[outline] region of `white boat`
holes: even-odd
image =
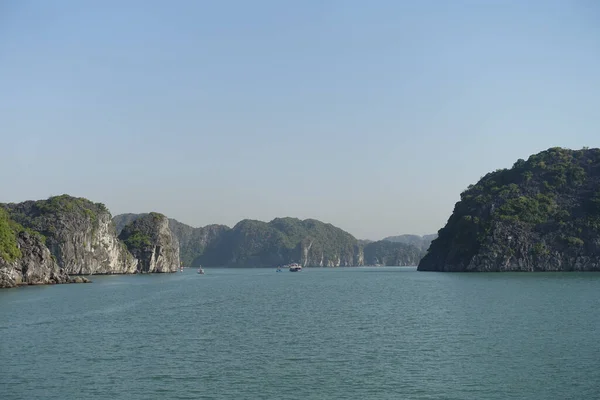
[[[293,263],[288,265],[290,273],[291,272],[298,272],[302,271],[302,266],[299,264],[297,263]]]
[[[197,272],[199,274],[204,274],[204,271],[202,267],[200,266]]]

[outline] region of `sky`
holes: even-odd
[[[390,235],[435,233],[445,224],[463,190],[491,170],[509,167],[517,160],[554,146],[571,148],[600,147],[600,3],[593,0],[461,0],[451,1],[352,0],[254,1],[134,0],[0,0],[0,202],[17,202],[66,193],[106,204],[113,214],[156,211],[195,227],[219,222],[231,226],[245,218],[268,221],[276,217],[314,218],[337,225],[359,238],[376,240]]]

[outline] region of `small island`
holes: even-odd
[[[137,271],[143,273],[152,273],[175,272],[179,270],[180,263],[178,242],[169,227],[168,218],[162,214],[153,212],[134,220],[125,226],[119,235],[119,239],[123,241],[130,252],[138,261],[138,267]]]
[[[442,228],[418,266],[419,271],[477,272],[488,271],[600,271],[600,149],[571,150],[560,148],[552,148],[531,156],[527,161],[520,159],[510,168],[488,173],[476,184],[464,191],[446,225]]]

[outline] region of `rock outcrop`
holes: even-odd
[[[86,199],[62,195],[39,201],[27,201],[22,203],[6,205],[11,218],[26,228],[40,233],[45,239],[46,245],[64,272],[70,275],[85,274],[119,274],[134,273],[137,269],[137,261],[118,240],[110,212],[102,203],[94,203]]]
[[[438,238],[433,241],[427,253],[418,266],[419,271],[600,271],[600,149],[585,149],[577,151],[558,148],[553,148],[522,160],[518,160],[511,169],[500,170],[487,174],[475,185],[470,187],[463,193],[445,227],[440,230]]]
[[[44,237],[38,233],[26,229],[11,219],[4,207],[0,207],[0,288],[8,288],[25,285],[55,284],[77,282],[90,282],[85,278],[81,277],[77,280],[72,279],[58,264],[44,243]]]
[[[58,265],[38,235],[32,234],[25,231],[21,231],[16,236],[17,244],[20,254],[18,258],[9,262],[0,257],[0,288],[14,287],[21,285],[53,284],[70,283],[70,278]]]
[[[180,265],[179,244],[176,238],[172,233],[169,227],[169,221],[167,217],[161,214],[152,212],[134,220],[124,227],[119,236],[129,250],[138,261],[137,272],[144,273],[157,273],[174,272],[178,271]]]

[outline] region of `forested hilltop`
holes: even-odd
[[[275,266],[295,262],[312,267],[328,267],[374,265],[416,265],[424,253],[422,249],[412,245],[385,241],[369,242],[357,240],[353,235],[331,224],[312,219],[301,220],[296,218],[285,217],[266,222],[254,220],[242,220],[232,228],[222,225],[210,225],[205,227],[193,228],[173,219],[169,220],[170,227],[179,241],[182,260],[185,266],[199,266],[254,267]],[[122,214],[114,217],[115,224],[118,228],[146,214]]]
[[[464,191],[446,225],[441,230],[417,268],[422,271],[600,271],[600,149],[571,150],[560,148],[552,148],[529,157],[527,161],[520,159],[510,168],[488,173],[476,184]]]

